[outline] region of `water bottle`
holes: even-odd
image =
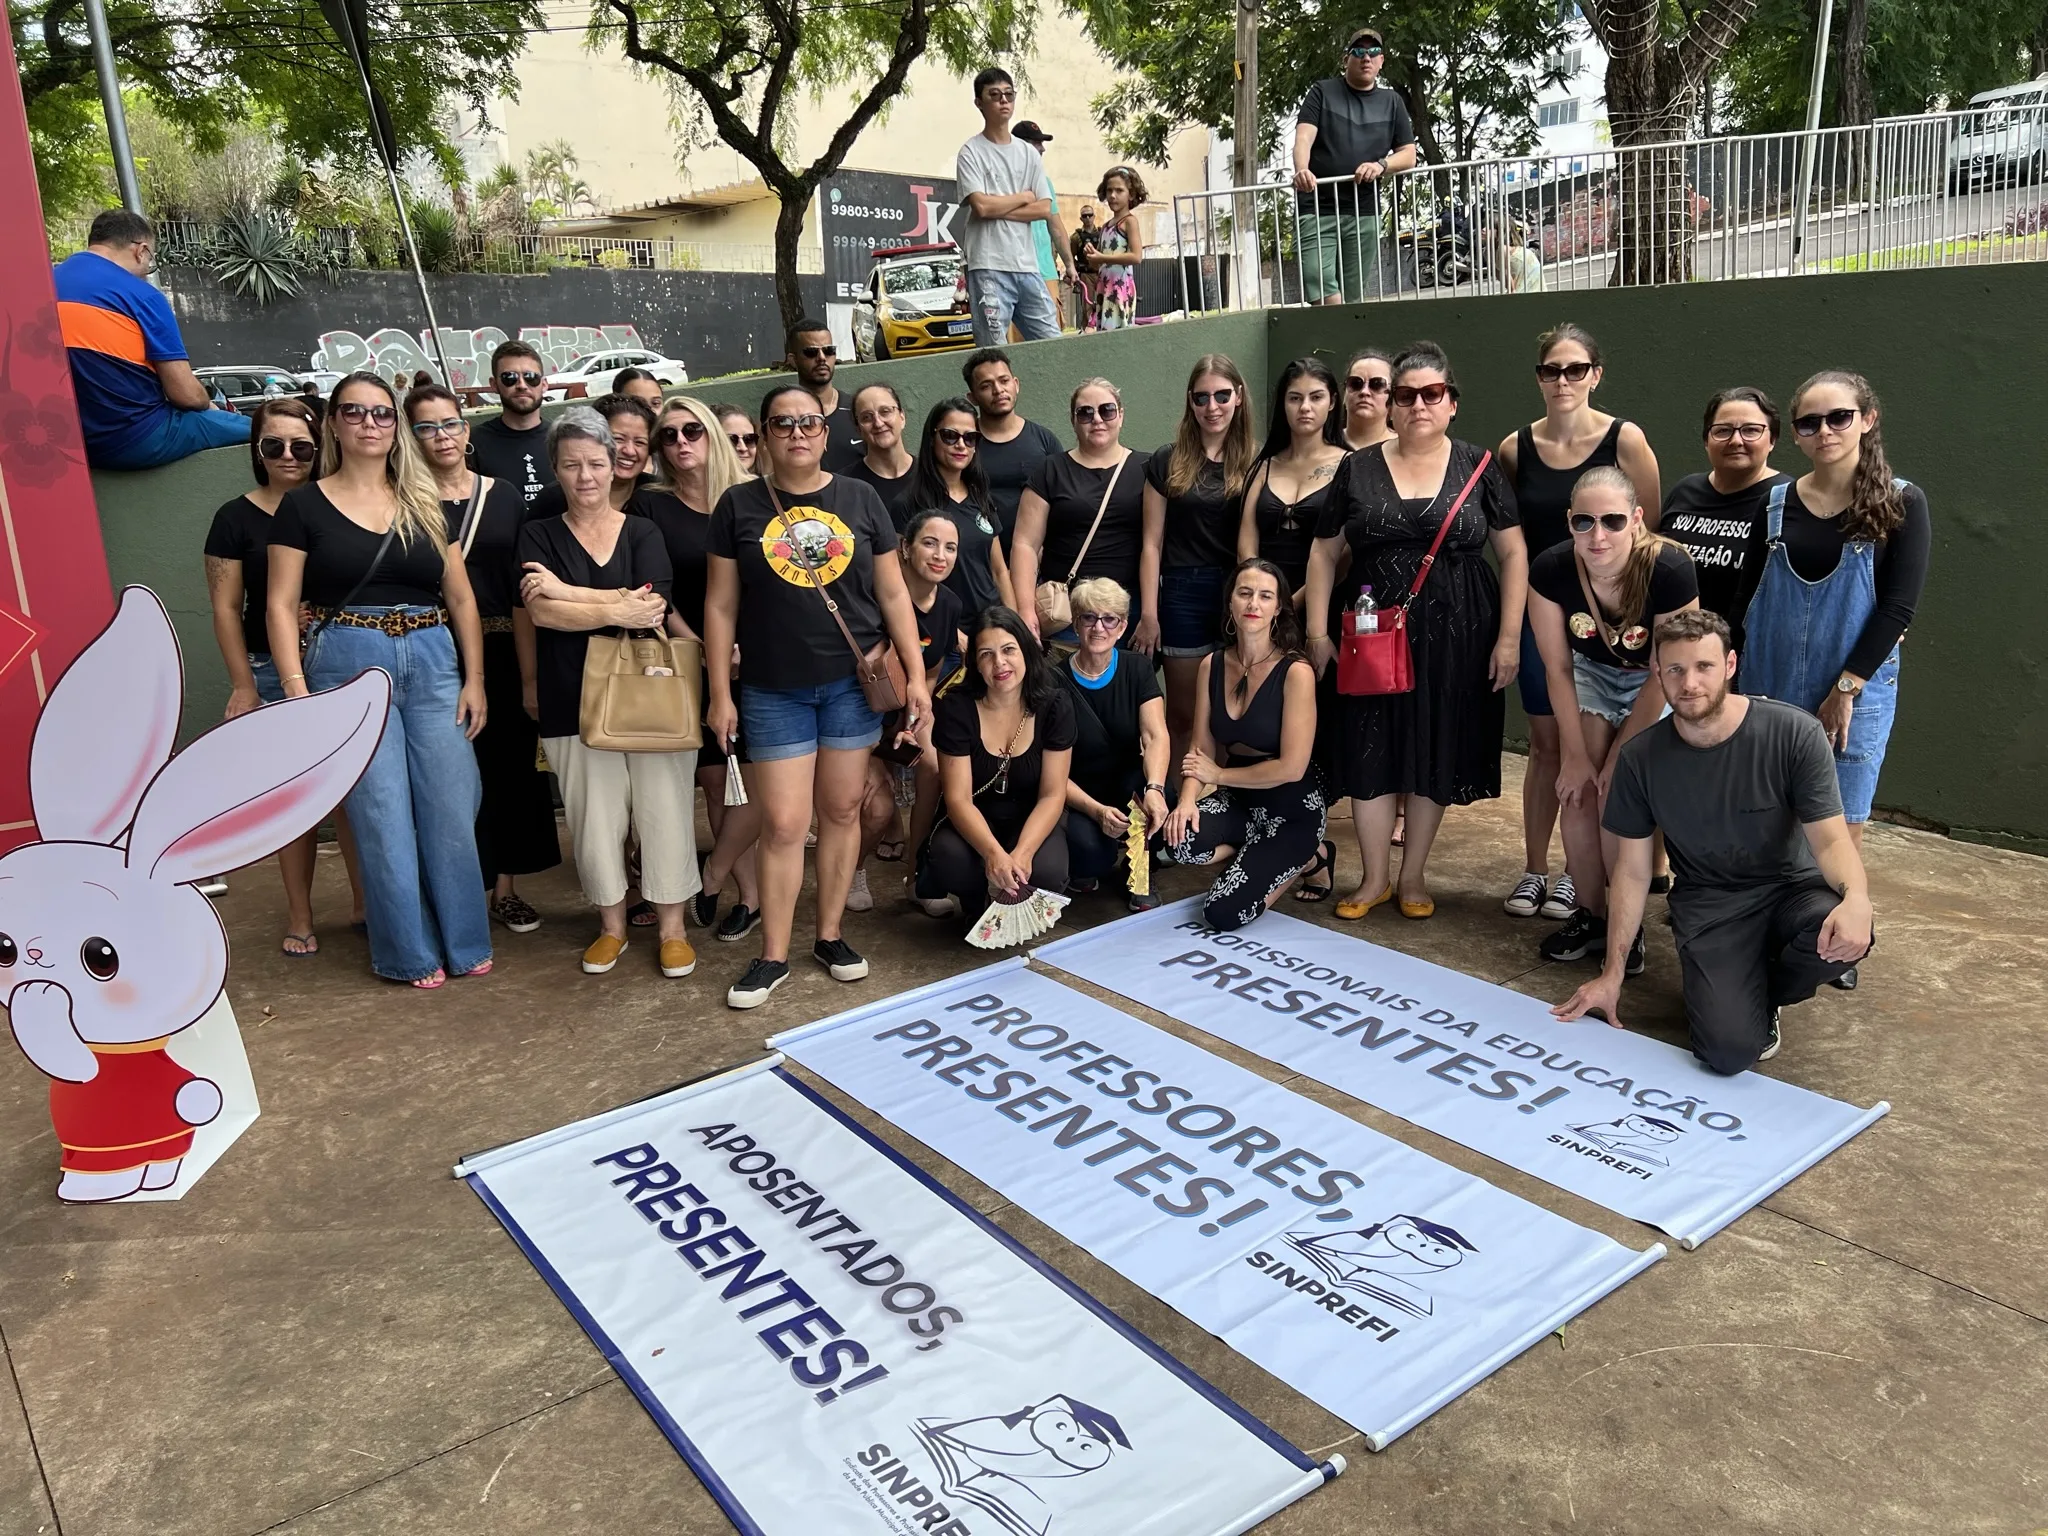
[[[1378,612],[1370,584],[1363,588],[1353,608],[1354,619],[1353,632],[1359,634],[1372,634],[1377,632],[1378,622]]]

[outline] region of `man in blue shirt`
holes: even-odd
[[[54,276],[61,331],[68,352],[88,463],[96,468],[145,469],[177,460],[205,449],[247,443],[251,434],[251,421],[230,409],[216,410],[193,371],[169,300],[146,280],[155,267],[155,234],[148,220],[123,208],[98,214],[89,231],[87,248],[57,265]]]

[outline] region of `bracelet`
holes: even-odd
[[[280,683],[284,683],[292,681],[304,680],[305,674],[302,672],[279,678]]]

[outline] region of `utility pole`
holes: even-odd
[[[137,215],[145,214],[131,149],[107,20],[101,0],[84,0],[90,41],[110,142],[118,189],[124,206]]]
[[[1240,189],[1257,186],[1259,169],[1258,50],[1261,0],[1236,0],[1232,180]],[[1233,198],[1232,218],[1239,303],[1247,296],[1254,302],[1262,302],[1258,195],[1249,193]]]
[[[1803,137],[1801,141],[1797,197],[1794,214],[1793,256],[1796,262],[1801,253],[1805,237],[1818,142],[1817,135],[1821,112],[1832,20],[1832,0],[1820,0],[1820,10]]]

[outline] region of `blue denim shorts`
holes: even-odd
[[[1575,651],[1573,655],[1573,679],[1580,713],[1596,715],[1618,728],[1625,722],[1649,676],[1648,670],[1629,670],[1593,661]]]
[[[1853,706],[1847,749],[1836,754],[1839,788],[1846,820],[1854,824],[1870,820],[1875,794],[1897,708],[1900,655],[1897,647],[1869,680]]]
[[[1531,626],[1525,616],[1521,634],[1520,662],[1517,679],[1520,701],[1525,715],[1532,717],[1548,717],[1554,715],[1544,663]]]
[[[1228,574],[1220,568],[1199,566],[1166,569],[1161,572],[1158,592],[1160,651],[1166,657],[1197,658],[1206,655],[1221,643],[1223,596]]]
[[[746,743],[747,761],[758,764],[802,757],[823,750],[867,751],[880,742],[882,718],[869,707],[856,678],[850,675],[827,685],[778,691],[741,683],[739,702],[742,732]]]
[[[270,654],[248,653],[248,659],[259,700],[264,704],[272,704],[284,701],[285,696],[274,660]]]

